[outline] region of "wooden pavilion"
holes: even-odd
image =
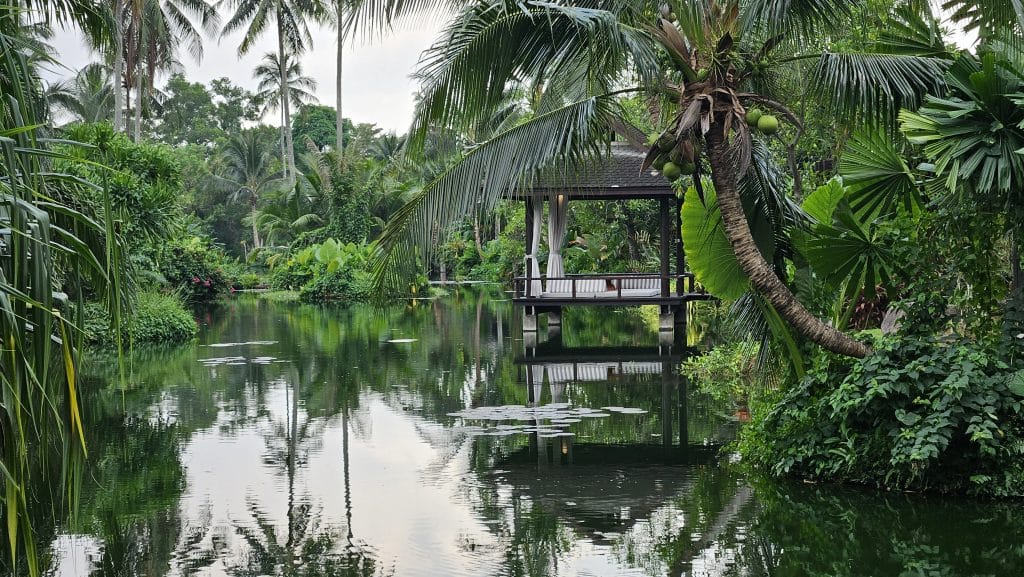
[[[625,143],[612,142],[610,155],[574,173],[548,173],[532,188],[517,195],[526,203],[526,251],[524,275],[514,279],[514,302],[524,307],[523,328],[526,333],[538,331],[538,314],[548,314],[549,327],[560,326],[561,308],[569,306],[629,306],[656,305],[660,307],[660,328],[663,337],[671,338],[676,326],[685,324],[687,302],[712,298],[706,293],[696,291],[693,275],[686,270],[679,219],[681,204],[669,182],[658,174],[638,173],[645,154]],[[659,202],[660,269],[658,273],[623,272],[591,274],[565,274],[561,254],[566,241],[568,203],[572,201],[622,201],[632,199],[651,199]],[[545,202],[547,202],[548,255],[546,273],[542,274],[539,261]]]

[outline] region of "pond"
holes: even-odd
[[[525,344],[515,310],[502,291],[456,289],[451,296],[378,310],[368,307],[333,308],[238,297],[202,314],[199,341],[175,349],[134,351],[126,390],[116,384],[116,363],[104,355],[91,358],[86,404],[90,465],[75,522],[41,530],[57,576],[270,575],[340,576],[807,575],[1020,575],[1024,569],[1024,505],[882,494],[831,487],[772,483],[743,477],[726,447],[736,428],[736,411],[716,404],[673,370],[684,351],[657,348],[657,336],[637,314],[601,310],[566,313],[562,333]]]

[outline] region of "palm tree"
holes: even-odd
[[[197,63],[201,60],[203,53],[202,32],[212,35],[220,26],[219,16],[213,6],[205,0],[133,0],[130,11],[125,15],[124,31],[126,62],[126,85],[135,89],[134,127],[133,131],[136,142],[140,139],[143,107],[145,96],[144,92],[151,94],[156,74],[181,67],[176,58],[179,48],[184,46]]]
[[[255,130],[244,130],[230,139],[226,145],[220,161],[219,177],[234,187],[231,200],[238,201],[246,197],[250,205],[250,222],[252,230],[254,248],[262,247],[258,226],[257,211],[261,196],[280,184],[281,174],[276,168],[272,146]]]
[[[89,123],[105,121],[111,118],[115,91],[111,83],[110,70],[102,63],[91,63],[79,69],[71,80],[52,87],[47,92],[47,99],[52,108],[69,114],[76,120]]]
[[[882,42],[871,52],[844,54],[815,50],[816,41],[854,19],[849,2],[839,0],[779,1],[698,0],[693,2],[621,2],[523,3],[512,7],[499,3],[471,4],[455,16],[441,39],[426,53],[418,76],[423,88],[411,134],[410,147],[415,152],[430,130],[438,128],[464,132],[494,113],[509,85],[544,86],[536,114],[476,145],[422,191],[387,228],[378,270],[380,282],[396,281],[396,271],[413,263],[413,246],[429,253],[432,221],[451,222],[473,211],[490,211],[505,193],[528,186],[537,172],[555,162],[574,166],[601,154],[609,126],[626,125],[617,101],[624,94],[643,94],[661,105],[664,131],[659,139],[664,147],[692,159],[698,167],[694,181],[709,170],[717,194],[723,228],[739,264],[754,288],[796,333],[836,353],[862,357],[870,349],[816,318],[799,302],[754,244],[737,185],[750,168],[751,139],[757,138],[743,120],[749,107],[759,106],[783,116],[793,137],[783,144],[793,148],[803,121],[768,90],[778,76],[797,68],[811,80],[805,84],[843,119],[891,121],[897,109],[916,106],[924,93],[940,85],[946,60],[912,53],[884,53]],[[353,11],[385,22],[410,7],[397,1],[365,3]],[[916,46],[912,31],[893,27],[888,47]],[[622,84],[631,77],[640,81],[634,87]],[[914,10],[928,10],[917,1]],[[648,162],[660,152],[652,149]]]
[[[313,78],[303,75],[301,63],[296,59],[286,59],[287,65],[283,71],[278,53],[269,52],[264,55],[263,61],[254,69],[253,77],[258,80],[256,99],[264,103],[261,116],[276,110],[281,114],[281,145],[284,156],[286,171],[294,169],[294,160],[289,162],[289,144],[291,140],[291,121],[285,119],[285,110],[280,103],[287,101],[289,105],[298,108],[305,104],[318,102],[314,94],[318,84]],[[295,179],[289,176],[290,181]]]
[[[223,28],[223,35],[245,29],[244,37],[238,49],[239,55],[248,53],[256,41],[266,30],[271,21],[275,22],[278,45],[277,63],[289,63],[289,56],[297,58],[312,41],[308,26],[308,20],[323,21],[327,13],[321,0],[221,0],[221,3],[235,10]],[[284,127],[284,146],[287,160],[285,169],[289,182],[295,182],[295,157],[291,131],[291,102],[283,90],[279,95]],[[278,65],[279,86],[290,86],[288,75],[291,66]]]

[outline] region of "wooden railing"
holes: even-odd
[[[674,279],[676,286],[676,295],[691,294],[697,292],[694,275],[690,273],[664,276],[658,274],[638,273],[609,273],[607,274],[590,274],[568,275],[560,277],[550,277],[543,275],[539,277],[514,277],[513,282],[513,291],[516,299],[541,297],[534,289],[533,284],[539,282],[543,288],[542,293],[566,296],[576,299],[580,294],[607,293],[614,292],[617,299],[621,299],[623,290],[642,288],[659,289],[661,297],[666,298],[672,295],[671,284]],[[551,291],[552,283],[568,283],[568,290]],[[633,286],[638,284],[655,284],[649,287]],[[594,290],[594,286],[599,286],[603,290]],[[637,281],[649,281],[644,283]],[[597,285],[593,283],[604,283]]]

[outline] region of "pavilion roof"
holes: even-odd
[[[523,197],[530,195],[566,194],[570,200],[613,200],[622,199],[674,197],[675,192],[669,182],[662,175],[646,171],[640,174],[640,168],[646,153],[624,142],[612,142],[610,154],[589,162],[577,170],[556,169],[542,174],[532,189],[519,196]]]

